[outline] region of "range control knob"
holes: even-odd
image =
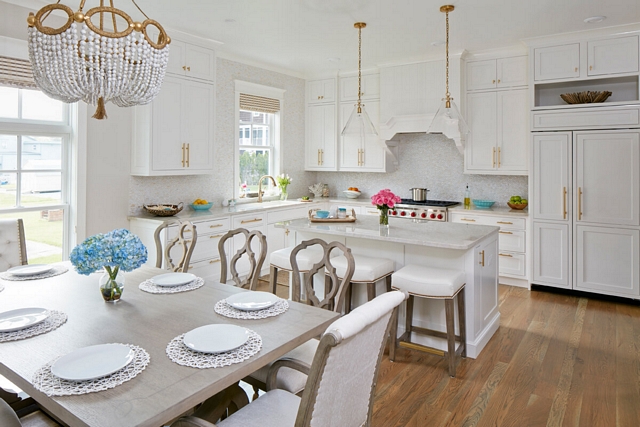
[[[421,217],[424,218],[426,218],[427,214],[426,216],[426,213],[422,212],[424,213],[421,213]]]
[[[431,213],[430,216],[431,219],[433,219],[437,216],[433,213]]]
[[[415,217],[416,216],[416,212],[411,212],[410,215],[411,217]]]
[[[438,214],[437,217],[437,218],[441,220],[442,218],[443,220],[443,215],[442,214]]]
[[[405,211],[401,211],[400,215],[403,216],[407,215],[406,214],[406,212]]]

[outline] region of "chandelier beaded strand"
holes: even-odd
[[[112,102],[121,108],[150,102],[159,93],[168,61],[170,38],[159,23],[147,17],[133,0],[133,4],[147,18],[142,22],[136,22],[124,12],[114,7],[113,0],[109,0],[110,6],[104,6],[104,0],[100,0],[100,6],[83,12],[86,0],[82,0],[76,12],[59,2],[45,6],[35,14],[31,13],[27,19],[29,30],[28,38],[29,54],[35,80],[38,87],[51,98],[70,103],[82,100],[97,107],[94,118],[101,119],[106,118],[105,103]],[[61,11],[67,15],[67,22],[58,29],[46,26],[42,22],[54,11]],[[112,14],[113,31],[104,30],[104,14]],[[160,31],[157,41],[150,39],[146,29],[151,25]],[[117,27],[116,14],[126,22],[128,27],[119,32]],[[94,25],[91,19],[96,14],[100,15],[99,26]]]

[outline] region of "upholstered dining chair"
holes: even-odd
[[[197,235],[196,226],[190,222],[177,220],[173,222],[165,222],[156,229],[154,233],[154,237],[156,248],[156,268],[162,268],[163,260],[166,266],[174,272],[188,272],[190,260],[197,241]],[[160,237],[161,232],[166,229],[168,233],[170,225],[178,224],[177,233],[173,239],[169,240],[163,251],[163,249]],[[170,251],[177,245],[182,248],[181,257],[175,265]],[[188,239],[185,235],[187,233],[192,234]]]
[[[268,392],[219,423],[217,427],[278,427],[293,426],[297,427],[320,426],[360,427],[371,425],[372,407],[378,372],[392,318],[397,315],[397,308],[406,297],[405,293],[393,291],[383,294],[355,309],[329,326],[321,338],[312,363],[310,367],[290,359],[283,359],[272,366],[268,380]],[[301,397],[280,389],[274,389],[278,372],[283,367],[299,369],[309,375]],[[212,427],[217,420],[203,420],[197,410],[193,416],[183,417],[173,423],[171,427]]]
[[[0,271],[4,271],[16,266],[28,264],[23,221],[19,219],[4,219],[0,220],[0,241],[2,244],[0,247]]]
[[[9,404],[2,399],[0,399],[0,426],[5,427],[47,427],[62,426],[42,411],[37,410],[19,418]]]
[[[227,267],[236,286],[252,290],[256,290],[260,274],[267,252],[267,243],[266,236],[257,230],[250,231],[243,228],[237,228],[229,231],[221,237],[218,243],[218,247],[221,263],[221,275],[220,282],[224,284],[227,280],[228,272]],[[228,263],[225,248],[226,241],[240,235],[244,235],[244,244],[241,248],[237,250]],[[241,278],[237,268],[237,264],[245,255],[251,265],[247,276]],[[256,253],[253,246],[254,238],[259,243],[259,251]]]
[[[355,269],[354,259],[350,249],[338,242],[328,243],[320,239],[311,239],[300,243],[291,250],[290,261],[293,271],[292,278],[292,300],[298,302],[305,302],[310,305],[335,311],[341,313],[345,298],[345,294]],[[306,375],[296,370],[284,367],[278,376],[277,387],[298,395],[303,390],[307,379]],[[302,364],[310,365],[316,352],[319,341],[315,339],[311,339],[288,353],[283,357],[299,360]],[[301,276],[297,257],[307,249],[318,250],[318,246],[324,255],[304,274],[304,282],[299,281]],[[269,366],[265,366],[244,379],[244,381],[259,389],[266,390],[266,384]],[[345,260],[344,276],[339,278],[332,263],[335,255],[334,251],[339,251]],[[317,296],[314,287],[314,277],[316,273],[324,282],[324,295],[322,299]]]

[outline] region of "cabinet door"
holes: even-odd
[[[370,74],[368,75],[363,75],[361,81],[361,97],[363,100],[374,99],[380,99],[380,78],[379,74]],[[358,76],[350,77],[340,78],[340,101],[357,101],[358,97]]]
[[[363,163],[363,169],[370,171],[379,171],[383,172],[385,167],[385,155],[386,151],[384,141],[377,135],[370,135],[365,137],[361,159]],[[376,130],[379,131],[380,101],[368,101],[366,104],[366,110]]]
[[[159,94],[153,101],[153,107],[152,120],[153,124],[151,150],[152,148],[152,171],[161,171],[182,170],[185,153],[181,145],[186,142],[182,139],[182,121],[184,112],[182,108],[183,90],[182,79],[166,76]]]
[[[172,40],[170,47],[170,53],[167,66],[166,73],[174,74],[184,76],[186,72],[186,68],[182,68],[186,66],[186,43],[180,41]],[[150,34],[151,37],[155,37],[154,35]]]
[[[499,171],[518,171],[525,174],[528,170],[528,141],[529,137],[528,128],[527,89],[520,89],[516,90],[497,92],[497,118],[498,140],[497,153],[496,157],[497,167]]]
[[[553,46],[534,49],[534,80],[539,81],[561,79],[578,78],[580,75],[580,43],[574,43],[565,45]]]
[[[282,249],[288,246],[288,237],[291,232],[287,229],[279,228],[274,225],[276,224],[269,224],[267,227],[267,252],[268,250],[267,256],[265,260],[264,267],[268,267],[270,256],[272,252]]]
[[[588,60],[589,67],[587,74],[589,76],[638,72],[639,63],[638,36],[632,36],[593,41],[587,42]]]
[[[577,209],[575,215],[579,222],[636,226],[640,225],[640,131],[617,132],[612,130],[602,132],[578,132],[574,133],[576,179],[574,197]]]
[[[480,312],[475,314],[480,316],[479,320],[482,325],[486,325],[493,317],[498,310],[498,293],[497,289],[498,275],[498,243],[496,239],[484,242],[476,247],[476,262],[475,283],[474,287],[476,295],[480,302]],[[470,297],[467,301],[471,301]]]
[[[497,137],[496,118],[496,112],[497,96],[495,92],[486,92],[484,93],[471,93],[467,95],[467,112],[468,124],[471,132],[468,138],[465,150],[465,159],[466,169],[470,171],[484,171],[488,170],[492,171],[496,169],[496,141]]]
[[[594,291],[611,295],[632,296],[636,297],[640,296],[639,271],[640,257],[639,253],[640,231],[636,230],[583,226],[577,225],[576,230],[576,289],[588,291]]]
[[[335,105],[331,104],[309,105],[307,108],[308,116],[306,146],[305,150],[306,162],[306,168],[309,170],[316,170],[335,169],[336,145],[336,128]]]
[[[307,102],[313,103],[335,102],[336,80],[332,78],[330,79],[316,80],[307,82]]]
[[[532,142],[533,168],[532,172],[533,182],[533,195],[532,200],[533,218],[549,220],[568,221],[572,216],[571,201],[571,133],[546,133],[544,134],[534,134]]]
[[[182,102],[183,120],[183,136],[182,142],[187,143],[186,158],[186,169],[190,171],[213,171],[213,137],[214,133],[213,124],[213,109],[215,85],[189,81],[183,82],[183,98]]]
[[[496,60],[496,75],[497,79],[496,83],[496,87],[501,88],[520,86],[527,86],[528,84],[527,72],[528,56],[519,56],[517,57],[503,58]]]
[[[186,70],[185,76],[200,79],[212,81],[215,79],[215,52],[211,49],[204,48],[196,45],[187,44],[186,49],[186,58],[185,62]],[[173,54],[173,46],[171,54]]]
[[[361,168],[361,151],[363,148],[363,142],[359,136],[355,135],[341,136],[339,137],[341,142],[340,151],[340,170],[354,170],[356,171]],[[338,132],[341,133],[353,110],[353,104],[350,102],[340,104],[340,117],[338,129]]]
[[[385,167],[385,153],[384,142],[376,135],[367,135],[363,137],[355,135],[348,136],[340,136],[341,143],[340,150],[340,170],[362,172],[366,171],[370,172],[374,171],[383,172]],[[368,101],[363,104],[366,112],[378,131],[379,111],[380,101]],[[350,102],[341,104],[341,114],[339,126],[339,131],[342,130],[353,110],[353,106]]]
[[[467,63],[467,76],[466,80],[467,86],[467,90],[471,91],[475,90],[496,88],[496,60],[492,60],[476,61]]]
[[[533,283],[563,288],[571,288],[570,270],[571,262],[569,239],[569,224],[540,222],[534,221],[533,226]]]

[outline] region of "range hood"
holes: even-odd
[[[398,134],[405,134],[426,133],[432,121],[435,116],[435,112],[427,114],[419,114],[396,116],[392,117],[385,122],[380,124],[379,136],[389,145],[392,139]],[[465,141],[464,136],[459,133],[445,134],[446,137],[453,140],[460,153],[463,154]]]

